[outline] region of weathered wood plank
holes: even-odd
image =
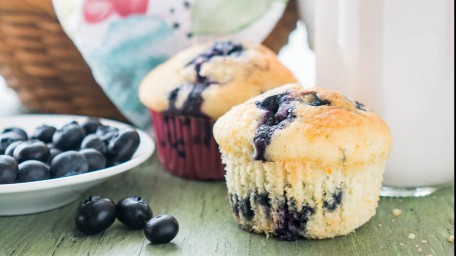
[[[55,211],[34,215],[14,217],[0,217],[0,255],[162,255],[326,255],[454,255],[454,246],[447,241],[448,236],[454,233],[454,188],[445,189],[430,197],[414,199],[382,199],[376,217],[371,221],[351,235],[335,239],[320,241],[301,240],[294,242],[285,242],[242,231],[233,221],[226,194],[226,188],[223,182],[202,182],[186,181],[166,174],[154,155],[150,161],[126,174],[117,177],[82,195],[80,200],[89,195],[96,194],[109,197],[116,201],[131,195],[140,195],[149,201],[155,215],[168,213],[174,215],[180,221],[180,233],[172,243],[164,245],[154,246],[147,242],[142,232],[128,230],[117,222],[103,234],[87,237],[75,230],[73,217],[79,201]],[[402,210],[401,217],[394,217],[392,211],[397,208]],[[417,235],[415,240],[407,239],[410,233]],[[421,239],[427,240],[428,244],[422,244]]]

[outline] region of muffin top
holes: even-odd
[[[331,164],[354,165],[386,159],[391,151],[392,141],[389,128],[380,117],[360,102],[354,101],[334,91],[321,88],[304,89],[302,86],[294,84],[277,88],[235,107],[216,122],[214,129],[214,135],[222,150],[226,153],[238,155],[248,154],[253,160],[275,162],[279,161],[300,160]]]
[[[139,93],[142,103],[154,111],[172,115],[180,115],[192,117],[210,118],[215,120],[235,106],[270,89],[289,83],[293,83],[297,81],[291,72],[279,62],[276,55],[270,50],[263,46],[251,43],[237,43],[228,41],[197,45],[179,53],[169,60],[155,69],[147,75],[141,84]]]

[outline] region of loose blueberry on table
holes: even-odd
[[[92,196],[83,202],[82,202],[77,211],[75,219],[75,223],[77,228],[83,233],[87,235],[93,235],[102,232],[111,226],[114,222],[116,218],[116,207],[114,202],[110,199],[98,196]]]
[[[89,118],[80,124],[74,121],[65,125],[60,129],[47,125],[38,126],[29,137],[25,131],[18,127],[11,127],[3,130],[0,136],[0,184],[6,184],[28,182],[71,176],[99,170],[131,160],[140,143],[140,138],[138,132],[132,128],[120,130],[116,127],[103,125],[98,119]]]
[[[155,217],[150,220],[146,223],[145,230],[145,234],[147,239],[153,244],[162,244],[167,243],[171,241],[175,238],[178,233],[179,229],[179,225],[177,221],[173,216],[169,215],[162,215]]]
[[[118,220],[124,224],[132,229],[144,229],[146,222],[150,220],[154,216],[151,209],[145,200],[138,196],[131,196],[133,197],[126,198],[122,200],[118,203],[116,207]]]
[[[76,228],[86,235],[94,235],[104,231],[112,225],[117,217],[119,221],[132,229],[144,229],[144,233],[147,239],[153,244],[163,244],[172,241],[178,233],[179,229],[179,224],[175,217],[168,215],[162,215],[152,218],[153,214],[151,209],[145,200],[138,196],[131,196],[120,201],[117,205],[109,198],[98,196],[91,196],[81,203],[76,212],[75,221]]]

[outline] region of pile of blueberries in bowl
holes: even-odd
[[[80,123],[73,121],[58,129],[52,126],[44,125],[37,127],[30,137],[23,129],[16,127],[7,128],[0,135],[0,184],[5,184],[29,182],[72,176],[95,171],[110,167],[129,161],[134,155],[140,144],[140,137],[137,131],[131,128],[121,129],[103,124],[97,119],[90,118]]]

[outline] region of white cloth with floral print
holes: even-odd
[[[151,123],[146,109],[140,104],[137,93],[137,89],[141,80],[148,72],[180,50],[193,44],[199,42],[217,39],[244,40],[262,42],[270,33],[282,15],[288,0],[105,0],[53,0],[57,15],[65,31],[74,42],[91,68],[95,78],[106,93],[123,114],[137,126],[144,128]]]

